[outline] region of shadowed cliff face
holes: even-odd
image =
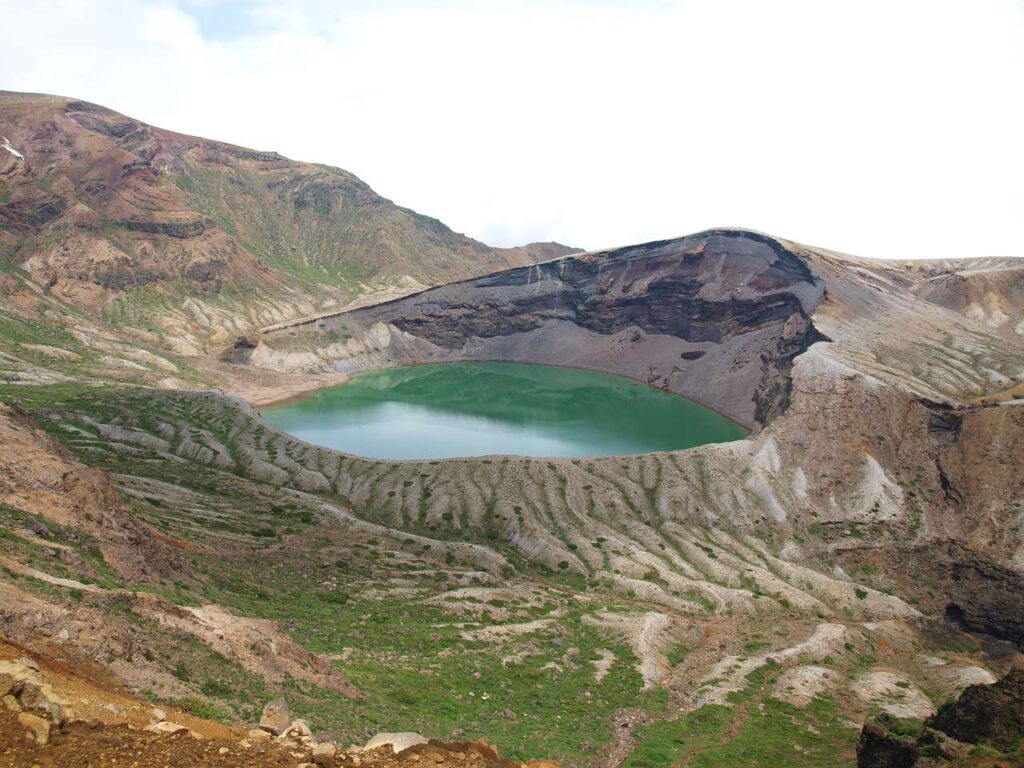
[[[397,312],[385,311],[395,325],[447,348],[459,347],[466,336],[491,337],[532,330],[550,319],[567,319],[579,326],[608,336],[632,327],[648,333],[674,336],[688,341],[720,343],[746,331],[789,319],[803,310],[801,298],[812,299],[813,277],[805,265],[772,241],[749,235],[725,235],[650,244],[576,258],[568,258],[489,276],[448,289],[440,288],[398,304]],[[457,297],[465,287],[475,291],[474,304],[478,312],[462,313]],[[405,306],[414,306],[425,311],[410,314]]]
[[[508,360],[568,365],[623,374],[700,401],[749,426],[762,426],[788,406],[791,359],[822,338],[809,319],[824,294],[824,285],[800,258],[772,238],[748,232],[712,231],[684,238],[561,259],[428,290],[413,296],[275,332],[263,338],[270,351],[290,336],[312,334],[302,346],[318,350],[313,368],[351,370],[380,365],[449,360]],[[324,349],[327,338],[354,336],[360,348]],[[378,337],[382,326],[390,330],[382,344]],[[260,365],[260,354],[248,358]]]

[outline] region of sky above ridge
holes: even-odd
[[[894,258],[1024,254],[1024,0],[808,0],[632,0],[403,1],[399,0],[137,0],[0,0],[0,89],[52,93],[90,100],[158,126],[344,168],[360,176],[383,195],[495,246],[551,239],[590,249],[667,238],[715,226],[742,226],[849,253]]]

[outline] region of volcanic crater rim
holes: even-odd
[[[825,295],[824,282],[797,248],[760,233],[717,229],[670,240],[568,256],[435,287],[368,306],[276,325],[253,337],[241,338],[222,359],[284,372],[349,373],[421,363],[498,361],[550,365],[620,375],[686,398],[756,432],[788,409],[793,361],[815,342],[830,340],[813,324],[812,315]]]

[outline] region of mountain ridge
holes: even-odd
[[[20,647],[123,689],[129,724],[156,728],[151,704],[167,705],[174,721],[226,737],[222,723],[253,725],[281,699],[303,720],[291,730],[358,744],[380,731],[415,730],[454,742],[486,737],[517,760],[553,756],[566,766],[845,766],[855,760],[858,724],[874,714],[921,721],[968,688],[1024,665],[1024,345],[1024,260],[891,262],[850,256],[747,230],[721,228],[651,243],[573,254],[484,252],[427,217],[411,219],[349,174],[243,149],[171,141],[136,121],[69,101],[8,131],[0,97],[0,131],[29,162],[0,147],[0,245],[0,635]],[[548,459],[512,456],[378,462],[312,445],[269,427],[254,405],[344,382],[348,372],[412,363],[480,359],[559,364],[616,372],[718,407],[753,428],[745,439],[664,453]],[[83,723],[86,716],[123,729],[125,718],[71,687],[64,719],[9,709],[40,698],[35,688],[1,704],[3,722],[94,744],[108,732]],[[295,751],[271,749],[284,768],[312,756],[300,737]],[[336,753],[318,764],[354,766],[364,753]],[[237,728],[225,748],[236,758],[247,748]]]
[[[177,299],[190,294],[260,324],[260,312],[226,294],[249,291],[276,304],[277,319],[317,305],[345,303],[371,290],[430,284],[575,251],[552,242],[504,249],[493,248],[454,232],[438,220],[395,205],[347,171],[156,128],[95,104],[61,97],[34,97],[0,91],[0,126],[19,154],[0,152],[0,176],[5,186],[0,215],[0,242],[8,266],[20,269],[76,305],[103,314],[134,312],[140,321],[160,322],[162,313],[178,314]],[[204,345],[212,331],[196,317],[179,317]],[[301,286],[306,296],[297,300],[287,288]]]

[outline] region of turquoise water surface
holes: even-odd
[[[344,385],[321,390],[304,399],[262,410],[265,420],[274,427],[310,443],[369,458],[388,459],[429,459],[503,454],[547,457],[617,455],[683,449],[707,443],[741,439],[747,431],[728,419],[693,402],[625,378],[589,371],[549,366],[512,363],[449,363],[387,369],[355,375]]]

